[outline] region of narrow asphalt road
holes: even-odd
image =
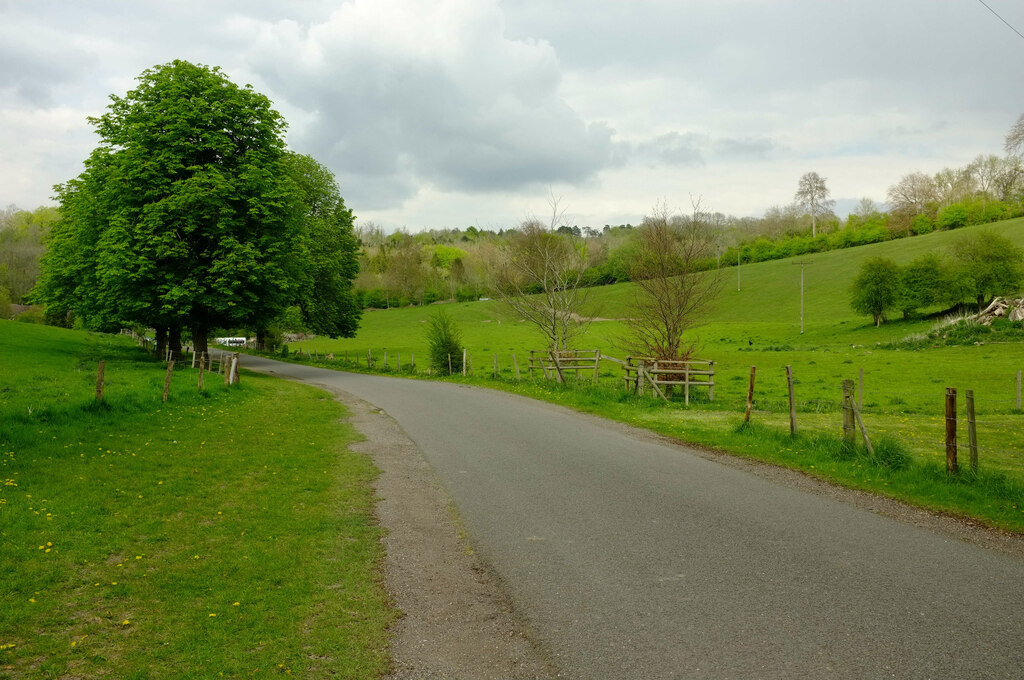
[[[455,385],[351,374],[245,357],[244,366],[343,390],[388,412],[418,445],[454,499],[475,544],[503,582],[547,656],[566,678],[1024,678],[1024,560],[716,463],[687,450],[546,404],[492,391]]]

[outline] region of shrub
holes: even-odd
[[[914,233],[920,235],[930,233],[934,230],[935,226],[931,218],[925,214],[921,214],[914,217],[911,228]]]
[[[958,228],[964,226],[968,223],[968,208],[962,203],[956,203],[950,205],[939,212],[936,219],[936,224],[938,228],[946,230]]]
[[[45,320],[43,311],[37,308],[33,308],[19,314],[16,318],[16,321],[27,323],[40,324],[44,324]]]
[[[454,318],[443,310],[438,310],[428,321],[425,333],[427,342],[429,347],[431,367],[435,374],[446,375],[462,372],[463,349],[462,344],[462,332]]]

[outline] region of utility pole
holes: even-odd
[[[737,255],[737,289],[738,293],[741,289],[740,287],[741,283],[740,275],[741,253],[741,247],[738,246]]]
[[[801,269],[800,290],[800,334],[804,334],[804,269],[805,265],[814,263],[812,259],[807,261],[797,261],[790,263],[794,265],[800,265]]]

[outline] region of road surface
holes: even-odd
[[[543,403],[493,391],[450,384],[343,373],[246,356],[244,366],[342,390],[377,406],[395,419],[419,447],[452,496],[475,545],[499,577],[549,659],[565,678],[1024,678],[1024,558],[989,550],[944,533],[908,524],[707,459],[683,447]]]

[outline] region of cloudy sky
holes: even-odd
[[[507,227],[547,210],[547,197],[554,193],[580,226],[635,222],[658,201],[685,210],[694,196],[710,209],[743,216],[791,202],[800,175],[813,169],[825,177],[840,210],[864,196],[883,202],[887,188],[909,171],[961,166],[979,154],[1001,153],[1005,132],[1024,110],[1024,39],[996,15],[1024,34],[1024,4],[1019,0],[636,0],[247,0],[107,1],[0,0],[0,204],[31,208],[51,202],[52,186],[75,176],[97,140],[86,118],[102,113],[110,94],[124,94],[142,70],[177,58],[222,67],[231,79],[267,94],[289,121],[288,144],[334,170],[346,200],[363,222],[372,220],[388,228]]]

